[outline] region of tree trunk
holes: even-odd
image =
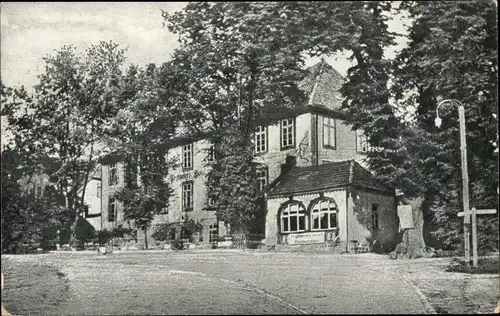
[[[148,248],[147,233],[147,229],[144,229],[143,231],[144,233],[144,237],[145,247],[146,251]]]
[[[66,188],[64,195],[65,199],[65,204],[66,210],[69,210],[70,208],[76,212],[71,225],[70,224],[69,240],[69,244],[72,248],[76,246],[76,228],[79,214],[78,210],[75,210],[73,200],[71,202],[68,195],[69,193]]]
[[[424,221],[423,216],[424,198],[419,197],[411,200],[407,204],[411,205],[412,209],[414,228],[409,228],[404,230],[402,236],[401,241],[393,252],[389,253],[392,259],[406,259],[404,258],[413,259],[423,257],[427,255],[425,250],[426,248],[425,242],[423,236]]]

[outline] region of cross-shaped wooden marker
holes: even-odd
[[[472,218],[472,235],[473,257],[473,267],[477,267],[478,263],[478,259],[477,238],[477,215],[492,214],[496,214],[497,210],[495,209],[481,209],[477,210],[476,208],[472,208],[466,215],[465,212],[459,212],[458,215],[460,217],[467,216],[471,216]],[[468,261],[467,264],[469,264]]]

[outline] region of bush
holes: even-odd
[[[435,257],[454,257],[461,256],[465,253],[461,250],[449,250],[437,249],[435,252]]]
[[[182,240],[174,240],[171,244],[172,249],[177,250],[183,250],[188,249]]]
[[[193,219],[191,219],[186,216],[181,226],[180,231],[181,238],[188,239],[192,241],[193,235],[193,234],[198,233],[202,233],[203,227],[201,223],[197,222]]]
[[[151,237],[158,241],[168,242],[169,241],[173,239],[175,239],[171,237],[175,236],[176,227],[171,227],[169,223],[165,223],[163,224],[158,224],[155,226],[155,230],[152,234]]]
[[[97,232],[96,236],[98,240],[99,245],[106,245],[113,236],[113,233],[110,231],[106,229],[104,229]]]
[[[446,272],[457,272],[475,274],[497,274],[500,272],[499,259],[498,257],[494,257],[490,258],[482,258],[478,260],[478,267],[475,268],[471,265],[467,266],[465,260],[454,258],[450,264],[446,268]]]

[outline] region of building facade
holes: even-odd
[[[311,167],[349,160],[354,160],[361,163],[368,148],[366,140],[362,132],[353,131],[350,125],[346,124],[345,116],[340,110],[341,100],[339,91],[343,78],[329,65],[324,60],[309,69],[309,74],[299,86],[309,98],[308,103],[302,107],[284,110],[273,120],[256,127],[254,134],[254,160],[258,166],[258,181],[260,189],[267,191],[283,176],[283,168],[288,160],[298,167]],[[216,217],[216,211],[207,195],[206,181],[211,162],[214,158],[209,139],[185,139],[177,141],[169,150],[167,159],[175,158],[181,164],[178,168],[171,170],[168,179],[174,189],[169,208],[155,218],[151,231],[147,234],[149,239],[156,224],[169,223],[173,224],[182,222],[186,216],[202,224],[203,230],[200,239],[201,244],[209,244],[227,233],[227,229]],[[129,226],[124,220],[120,203],[114,199],[113,194],[124,184],[124,169],[122,164],[107,165],[102,167],[102,228],[112,229],[118,225]],[[268,216],[273,212],[277,202],[269,200]],[[138,240],[145,237],[138,231]]]
[[[374,244],[389,245],[397,239],[398,227],[395,196],[394,191],[384,186],[355,160],[348,160],[318,166],[302,167],[294,167],[270,190],[267,201],[266,230],[266,245],[287,245],[293,247],[308,244],[329,246],[348,252],[361,245],[365,245],[367,249]]]

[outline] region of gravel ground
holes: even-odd
[[[460,274],[443,272],[443,268],[450,260],[446,258],[392,261],[385,256],[370,254],[345,255],[298,253],[207,251],[152,252],[128,252],[99,255],[95,253],[55,253],[44,255],[2,256],[2,270],[5,276],[5,286],[2,296],[6,309],[15,315],[98,315],[191,314],[361,314],[430,313],[436,310],[441,313],[451,312],[466,313],[493,310],[498,299],[498,275],[480,279],[472,279]]]
[[[445,272],[445,268],[453,260],[450,258],[440,258],[436,259],[420,259],[415,261],[403,262],[398,263],[403,264],[399,269],[408,276],[408,280],[422,292],[433,307],[438,313],[449,314],[475,314],[492,313],[500,299],[500,283],[499,274],[471,274],[452,272]]]

